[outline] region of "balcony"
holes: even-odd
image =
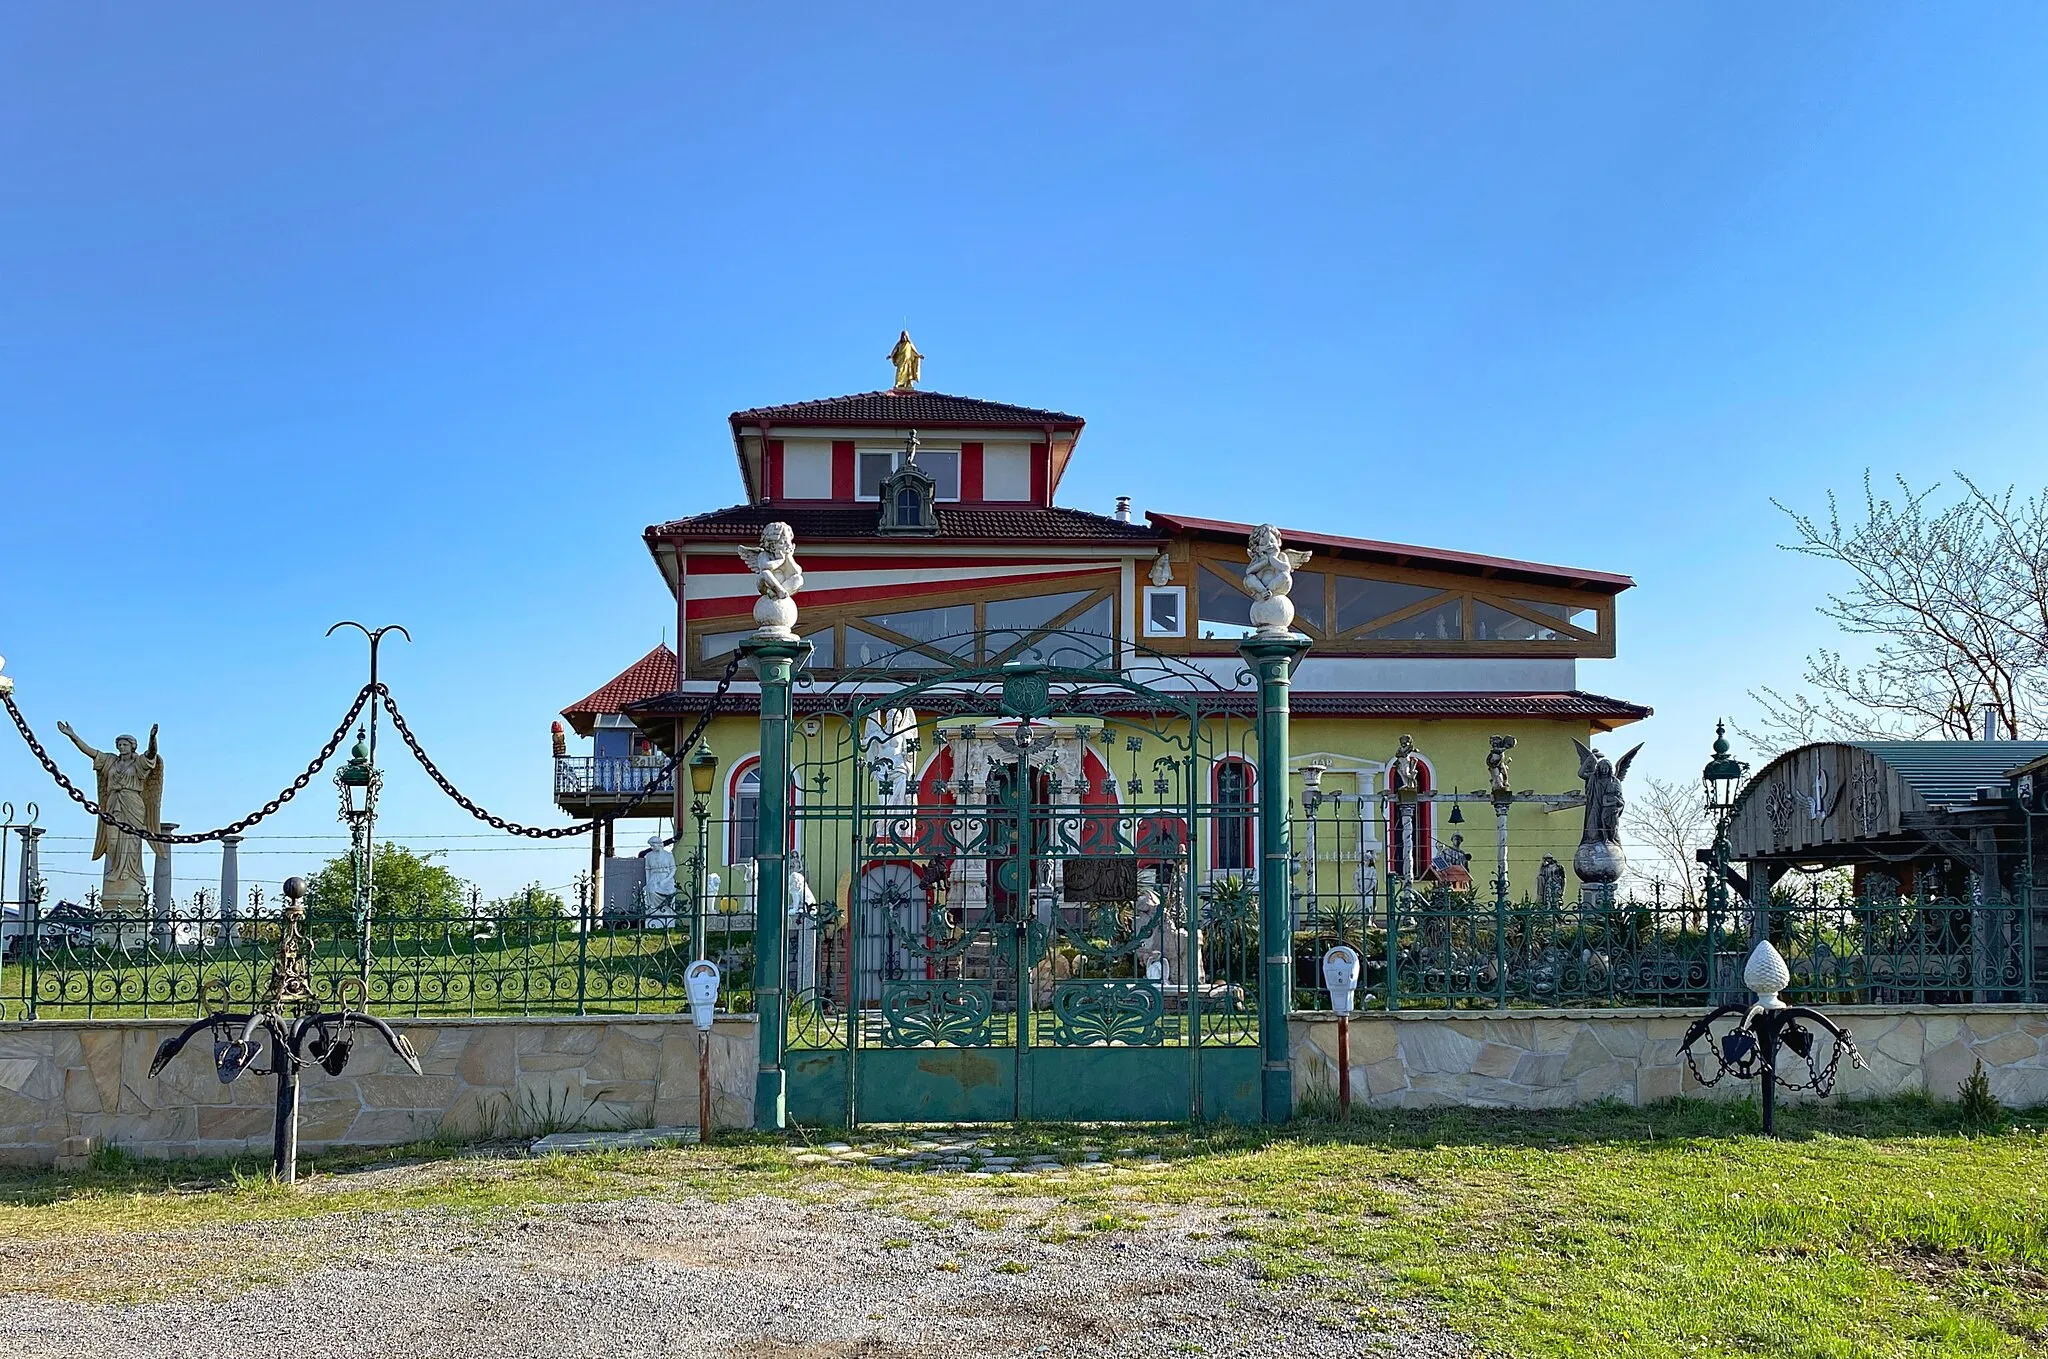
[[[557,806],[570,815],[585,817],[611,809],[652,787],[658,789],[641,803],[635,814],[651,817],[671,815],[673,801],[669,788],[672,781],[661,778],[666,761],[661,757],[635,757],[562,756],[554,758],[554,793]]]

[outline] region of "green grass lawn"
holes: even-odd
[[[1009,1203],[1045,1231],[1141,1229],[1147,1203],[1199,1204],[1224,1211],[1231,1241],[1274,1279],[1313,1275],[1339,1305],[1365,1312],[1397,1299],[1420,1303],[1497,1356],[1676,1356],[2021,1356],[2048,1352],[2048,1111],[2017,1117],[1981,1136],[1966,1132],[1954,1107],[1917,1100],[1786,1109],[1778,1142],[1756,1136],[1753,1108],[1685,1102],[1644,1110],[1608,1106],[1543,1115],[1372,1111],[1347,1124],[1314,1121],[1277,1129],[998,1128],[993,1135],[1023,1151],[1123,1146],[1167,1157],[1165,1171],[974,1181],[979,1206],[957,1210],[967,1222]],[[934,1187],[954,1182],[837,1165],[793,1167],[787,1140],[745,1136],[705,1149],[514,1161],[471,1159],[449,1148],[420,1148],[418,1173],[352,1189],[348,1172],[370,1157],[326,1158],[297,1192],[276,1188],[244,1166],[108,1162],[92,1173],[0,1175],[0,1238],[22,1243],[258,1219],[426,1208],[495,1215],[542,1203],[648,1195],[855,1197],[915,1214],[954,1212]]]

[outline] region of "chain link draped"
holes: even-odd
[[[155,844],[200,844],[240,834],[277,812],[307,786],[333,755],[372,696],[372,689],[366,685],[313,761],[286,788],[255,812],[227,825],[201,833],[179,834],[154,833],[109,815],[70,780],[49,755],[24,718],[11,693],[0,691],[0,698],[28,747],[59,787],[89,814],[122,832]]]
[[[656,793],[664,792],[678,766],[689,755],[722,705],[741,663],[742,656],[736,651],[718,682],[712,701],[685,739],[677,743],[674,752],[648,784],[618,809],[582,822],[560,827],[537,827],[524,825],[493,814],[462,793],[433,761],[410,728],[386,686],[379,685],[381,701],[401,738],[432,780],[453,801],[477,819],[503,832],[531,839],[557,840],[590,833],[602,826],[630,814]]]
[[[347,732],[374,696],[382,704],[408,748],[441,790],[471,815],[500,831],[532,839],[561,839],[589,833],[606,824],[630,814],[669,783],[678,765],[690,754],[724,701],[743,659],[736,651],[721,677],[709,706],[654,779],[621,807],[602,816],[563,827],[529,827],[495,815],[463,794],[434,763],[410,728],[386,685],[365,685],[318,754],[294,781],[257,811],[230,824],[201,833],[162,835],[131,825],[107,813],[71,781],[50,756],[21,713],[11,692],[0,690],[0,699],[31,752],[61,789],[92,816],[122,832],[156,844],[200,844],[241,833],[279,811],[310,783],[347,737]]]

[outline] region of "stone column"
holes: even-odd
[[[786,1126],[786,1074],[782,1064],[785,1030],[786,931],[789,884],[788,848],[790,805],[791,680],[795,664],[813,649],[809,642],[756,635],[742,644],[741,650],[758,677],[760,689],[760,789],[756,840],[755,991],[759,1028],[759,1056],[753,1126],[762,1131],[780,1131]]]
[[[244,838],[238,834],[229,834],[221,838],[222,851],[219,894],[220,912],[219,943],[224,948],[234,947],[237,942],[239,895],[238,847]]]
[[[172,845],[166,841],[151,841],[155,855],[154,874],[150,915],[157,947],[166,950],[174,948],[176,941],[176,905],[172,869]],[[162,822],[160,826],[161,833],[168,836],[177,829],[176,823]]]
[[[1261,944],[1262,1118],[1267,1123],[1286,1122],[1294,1113],[1287,1019],[1291,1007],[1290,856],[1288,816],[1288,732],[1291,663],[1308,650],[1308,639],[1295,634],[1248,637],[1238,648],[1259,681],[1258,792],[1260,836],[1260,936]]]

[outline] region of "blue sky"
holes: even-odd
[[[1717,714],[1745,715],[1747,688],[1795,679],[1829,576],[1787,553],[1772,496],[1806,509],[1872,473],[2039,483],[2048,310],[2048,9],[2023,5],[1073,6],[848,7],[84,5],[15,1],[0,18],[0,652],[40,727],[67,717],[95,742],[162,723],[175,820],[213,826],[265,798],[308,758],[362,679],[360,641],[320,636],[339,617],[409,625],[386,670],[417,727],[459,780],[506,814],[550,823],[546,728],[555,711],[655,644],[669,615],[638,529],[740,497],[723,418],[733,408],[884,386],[888,344],[906,323],[926,353],[926,386],[1077,411],[1090,422],[1064,503],[1179,509],[1627,571],[1618,660],[1584,666],[1582,685],[1656,706],[1639,769],[1692,778]],[[580,852],[447,837],[482,831],[394,760],[384,822],[496,890],[572,877]],[[0,799],[42,803],[56,893],[83,893],[89,840],[11,735],[0,736]],[[332,791],[324,778],[266,832],[320,839],[251,841],[243,876],[272,883],[334,849]],[[181,860],[181,892],[214,878],[211,850]]]

